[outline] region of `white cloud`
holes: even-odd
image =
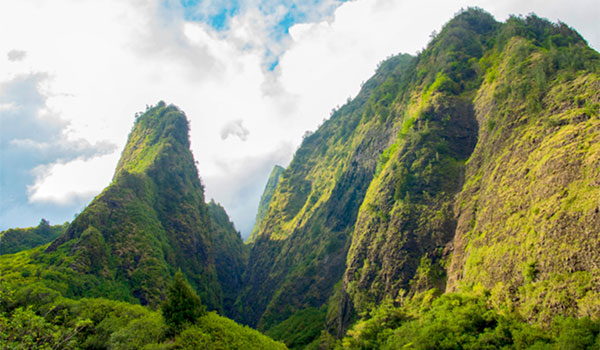
[[[249,131],[244,127],[242,119],[238,119],[233,121],[229,122],[222,127],[221,132],[221,139],[224,140],[230,136],[234,136],[238,137],[241,141],[247,141],[249,133]]]
[[[25,75],[44,76],[38,86],[46,102],[46,109],[67,122],[63,136],[66,140],[84,139],[90,145],[101,145],[101,141],[116,144],[118,151],[100,157],[57,162],[38,167],[29,189],[30,201],[63,203],[70,198],[91,197],[107,185],[134,119],[135,112],[161,100],[178,105],[190,118],[192,147],[206,186],[207,196],[223,203],[244,233],[248,233],[259,197],[270,170],[269,162],[287,163],[306,130],[314,130],[331,109],[357,93],[361,83],[372,75],[378,62],[390,55],[401,52],[414,53],[425,46],[432,31],[437,30],[462,7],[477,5],[491,12],[500,21],[510,13],[528,13],[533,11],[552,20],[560,19],[579,30],[596,49],[600,46],[597,27],[598,7],[595,0],[506,2],[431,1],[359,0],[345,3],[322,22],[320,14],[339,4],[333,0],[324,2],[312,12],[305,10],[308,22],[290,28],[290,36],[276,41],[268,30],[283,17],[282,7],[273,6],[273,11],[265,16],[249,1],[229,23],[227,32],[215,32],[205,24],[186,22],[175,0],[167,10],[160,0],[137,1],[23,0],[0,3],[0,47],[15,48],[27,54],[21,60],[9,51],[0,63],[0,83]],[[267,70],[269,53],[281,54],[279,66],[273,71]],[[0,101],[0,114],[15,108],[11,101]],[[237,127],[230,134],[237,138],[222,137],[223,125]],[[261,165],[248,176],[248,163],[259,159]],[[40,219],[31,217],[32,225]]]
[[[13,62],[22,61],[26,56],[26,51],[20,50],[12,50],[8,52],[7,55],[8,60]]]
[[[42,165],[35,168],[34,173],[37,177],[36,182],[28,188],[30,202],[47,202],[65,205],[71,202],[75,198],[80,196],[93,197],[99,193],[99,189],[103,188],[109,183],[114,171],[115,165],[118,160],[118,154],[111,154],[89,159],[79,159],[65,163],[56,163],[46,166]],[[56,189],[62,189],[58,192]]]

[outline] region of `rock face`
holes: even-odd
[[[445,289],[445,272],[443,266],[447,251],[446,246],[453,238],[457,223],[453,211],[455,194],[460,191],[464,178],[464,165],[471,155],[478,139],[478,126],[472,99],[479,86],[479,78],[473,62],[478,62],[485,53],[498,25],[490,15],[467,12],[453,19],[417,59],[415,70],[423,72],[423,77],[413,75],[404,92],[410,98],[393,100],[391,108],[401,111],[398,115],[394,142],[384,153],[380,160],[379,171],[370,185],[359,212],[348,257],[343,285],[352,306],[359,312],[368,311],[387,296],[393,298],[432,288]]]
[[[508,305],[532,320],[543,321],[556,314],[589,316],[600,312],[600,213],[600,117],[600,57],[572,28],[533,16],[511,18],[502,24],[480,9],[469,9],[455,16],[418,56],[399,55],[382,62],[373,78],[366,82],[358,96],[336,111],[314,134],[307,136],[274,191],[268,210],[257,228],[237,308],[240,319],[266,330],[305,309],[324,307],[328,332],[341,336],[355,314],[369,310],[386,298],[398,300],[435,287],[442,292],[481,286],[489,290],[491,300],[499,305]]]
[[[95,275],[94,283],[111,291],[118,290],[125,294],[129,293],[143,304],[155,304],[159,302],[173,273],[181,269],[209,307],[216,309],[228,309],[233,300],[230,292],[238,290],[244,261],[243,243],[222,208],[213,203],[206,205],[203,191],[189,146],[188,123],[184,113],[174,106],[167,106],[162,102],[136,119],[111,184],[73,221],[64,234],[49,246],[47,254],[63,253],[73,260],[70,267],[78,273]]]
[[[454,248],[448,269],[448,290],[455,290],[462,285],[480,284],[490,289],[495,302],[513,305],[531,320],[548,321],[555,314],[566,314],[580,317],[597,315],[600,310],[600,213],[600,121],[598,117],[600,98],[599,55],[587,47],[577,35],[562,25],[551,28],[556,32],[535,41],[517,37],[510,38],[503,47],[496,50],[497,60],[487,74],[474,100],[480,135],[479,141],[466,167],[466,181],[454,204],[457,226],[453,244]]]

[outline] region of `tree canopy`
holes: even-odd
[[[181,272],[179,270],[174,276],[172,284],[168,288],[166,298],[162,306],[162,313],[166,324],[175,332],[180,331],[185,324],[193,324],[206,313],[206,307],[201,303],[201,299],[191,287]]]

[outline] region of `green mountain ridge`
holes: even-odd
[[[273,194],[284,170],[285,169],[277,164],[272,170],[270,174],[266,185],[260,200],[255,221],[254,227],[248,239],[249,243],[250,242],[254,241],[256,235],[259,229],[270,204],[272,199]]]
[[[485,300],[497,310],[513,314],[546,328],[559,316],[597,317],[599,301],[597,260],[598,205],[600,197],[596,183],[598,164],[598,130],[600,54],[589,48],[581,36],[563,23],[555,24],[535,16],[511,17],[502,24],[481,9],[468,9],[455,16],[418,56],[398,55],[381,63],[374,77],[365,83],[357,97],[337,110],[315,133],[306,138],[282,177],[254,240],[239,305],[252,305],[240,312],[246,322],[265,330],[274,329],[289,346],[297,336],[281,334],[279,324],[296,324],[298,315],[321,309],[323,334],[310,346],[332,347],[329,336],[343,337],[352,325],[363,327],[380,304],[390,299],[396,306],[411,305],[411,299],[434,294],[484,290]],[[362,330],[351,333],[360,338]],[[294,347],[305,348],[309,341]]]
[[[42,219],[37,227],[9,229],[0,233],[0,255],[16,253],[25,250],[30,249],[49,243],[64,233],[69,223],[65,223],[61,225],[51,225],[46,219]]]
[[[374,120],[366,121],[361,120],[363,110],[368,101],[370,91],[384,82],[388,73],[381,69],[376,76],[365,83],[363,90],[355,99],[336,113],[316,132],[306,137],[280,180],[253,244],[245,277],[245,288],[240,295],[240,303],[245,309],[239,310],[242,320],[261,329],[267,329],[290,316],[296,310],[309,306],[320,308],[328,299],[344,271],[348,238],[359,206],[376,167],[376,160],[371,155],[379,153],[389,145],[385,137],[392,134],[390,129]],[[408,55],[393,59],[404,63],[409,61]]]

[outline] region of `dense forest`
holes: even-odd
[[[489,14],[477,8],[461,11],[415,56],[400,54],[381,61],[374,76],[364,83],[359,94],[335,111],[313,134],[307,134],[287,169],[275,165],[266,185],[250,239],[245,244],[222,206],[212,201],[207,203],[190,148],[188,120],[182,110],[161,102],[138,115],[110,185],[70,223],[52,227],[45,219],[35,228],[6,230],[0,234],[0,347],[8,349],[581,349],[600,347],[600,140],[600,57],[573,28],[531,15],[498,22]]]

